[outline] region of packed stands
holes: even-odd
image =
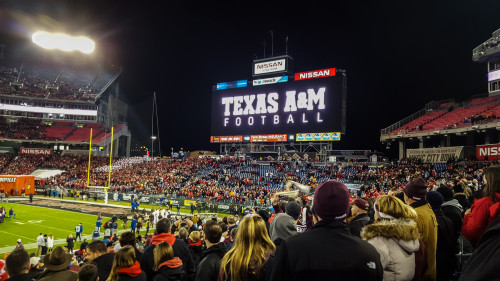
[[[153,160],[141,157],[115,158],[112,169],[111,191],[141,194],[166,194],[190,198],[205,198],[209,200],[227,200],[268,199],[269,194],[283,190],[286,180],[292,180],[313,186],[332,178],[349,182],[356,182],[387,191],[402,188],[409,177],[420,175],[432,182],[436,182],[440,179],[453,179],[458,173],[468,178],[477,178],[481,168],[489,166],[490,162],[470,162],[434,164],[422,164],[403,159],[400,163],[373,167],[356,163],[345,167],[337,165],[324,163],[284,161],[257,162],[253,160],[230,157],[217,160],[209,158],[187,158],[175,161],[169,160]],[[41,185],[56,186],[67,189],[83,189],[87,182],[88,156],[36,156],[20,155],[13,158],[5,155],[0,160],[0,166],[6,165],[1,174],[29,174],[38,168],[46,168],[66,170],[62,174],[41,180]],[[90,186],[106,186],[108,180],[109,158],[93,156],[91,162]]]
[[[30,64],[16,64],[3,62],[0,66],[0,95],[9,95],[34,98],[86,101],[94,101],[103,90],[118,77],[118,73],[116,73],[100,70],[89,70],[55,66]]]

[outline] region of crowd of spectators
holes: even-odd
[[[358,194],[351,193],[343,182],[336,180],[325,180],[315,187],[313,198],[299,196],[290,198],[272,196],[272,209],[254,208],[244,215],[226,216],[221,219],[210,215],[177,216],[165,211],[157,220],[145,214],[145,210],[133,214],[131,230],[118,235],[117,216],[102,224],[102,218],[98,216],[95,233],[101,226],[105,229],[102,241],[98,236],[91,243],[74,251],[58,247],[44,257],[42,265],[34,262],[35,271],[30,269],[31,260],[24,249],[16,249],[7,256],[5,267],[12,280],[155,280],[327,280],[334,279],[345,280],[497,280],[499,261],[493,257],[500,253],[497,234],[500,224],[500,165],[490,166],[483,162],[448,163],[448,169],[440,175],[434,174],[432,165],[403,161],[397,165],[377,171],[380,185],[389,177],[393,184],[375,186],[374,190],[360,190]],[[474,250],[467,264],[456,258]],[[141,235],[138,221],[146,226]],[[230,163],[237,166],[238,162],[234,158]],[[365,172],[362,167],[358,167],[361,175]]]
[[[0,66],[0,94],[7,95],[24,96],[32,98],[54,99],[73,100],[80,100],[87,101],[94,100],[98,93],[96,89],[91,88],[82,93],[80,89],[86,85],[71,81],[49,81],[38,74],[25,69],[21,70],[16,67]],[[54,80],[56,80],[57,72],[54,77]]]
[[[144,157],[131,157],[114,160],[111,176],[111,192],[144,195],[163,195],[173,197],[182,197],[212,201],[233,201],[253,203],[257,205],[268,205],[273,193],[284,189],[285,183],[290,180],[313,186],[330,179],[360,184],[357,196],[372,196],[377,193],[400,190],[409,179],[419,176],[425,179],[430,186],[436,186],[443,182],[453,182],[457,180],[466,180],[468,185],[476,186],[481,178],[483,170],[494,162],[466,161],[451,161],[445,164],[427,164],[409,160],[403,160],[396,163],[388,163],[382,166],[371,166],[360,164],[355,164],[345,167],[333,164],[319,164],[314,162],[282,161],[274,161],[262,163],[247,159],[230,157],[220,159],[206,158],[186,158],[179,160],[154,160]],[[0,160],[0,166],[6,165],[2,170],[2,174],[29,174],[38,168],[64,169],[62,174],[39,180],[40,185],[58,188],[67,197],[71,190],[80,191],[86,188],[88,164],[87,156],[32,155],[19,155],[11,158],[5,153]],[[109,171],[109,158],[94,156],[91,161],[89,186],[107,186]]]

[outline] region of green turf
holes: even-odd
[[[54,247],[59,245],[66,246],[65,238],[70,234],[75,235],[74,230],[75,226],[81,222],[84,230],[82,236],[89,236],[91,235],[95,227],[97,216],[75,212],[22,204],[8,203],[3,202],[0,205],[6,207],[7,214],[11,207],[17,215],[15,219],[5,219],[4,223],[0,223],[0,258],[3,258],[4,254],[12,251],[16,244],[17,239],[22,239],[22,242],[29,253],[36,252],[36,239],[40,232],[47,234],[52,233],[55,241]],[[108,203],[116,205],[130,206],[130,202],[117,202],[111,201]],[[141,204],[140,209],[144,208],[159,207],[156,205]],[[186,213],[190,213],[190,209],[186,208],[181,208],[181,212]],[[82,242],[76,241],[74,249],[78,249]],[[101,240],[103,237],[104,229],[101,227]],[[229,214],[219,213],[220,218]],[[35,196],[42,200],[44,196]],[[75,199],[66,197],[63,199],[73,200]],[[103,203],[103,200],[98,200],[97,203]],[[91,200],[87,203],[92,203],[95,201]],[[143,234],[145,230],[143,228],[141,232]],[[177,210],[174,208],[174,215]],[[92,240],[88,237],[88,242]],[[78,199],[74,201],[82,201]],[[102,221],[106,221],[105,217]]]
[[[82,223],[83,227],[83,236],[87,235],[91,235],[95,227],[97,216],[93,215],[71,212],[72,211],[58,210],[49,208],[10,203],[3,202],[0,205],[7,208],[7,214],[11,207],[17,215],[15,219],[10,219],[6,217],[4,223],[0,223],[0,258],[2,258],[4,253],[12,251],[16,244],[17,239],[21,238],[29,253],[36,251],[36,248],[29,249],[31,244],[36,243],[36,239],[40,232],[47,234],[52,233],[54,237],[55,242],[59,239],[65,239],[70,234],[75,235],[74,229],[77,224]],[[61,241],[61,243],[54,243],[54,246],[59,245],[65,245],[66,243]],[[75,245],[75,249],[78,249],[80,244],[79,240]],[[102,232],[105,231],[101,228]],[[101,232],[101,238],[103,237]]]
[[[75,199],[71,197],[64,197],[64,200],[70,200],[79,202],[98,203],[104,203],[104,200],[100,199],[99,198],[96,202],[92,197],[91,199],[87,201],[83,201],[80,199]],[[131,208],[131,202],[125,201],[118,202],[112,200],[108,200],[108,204],[118,205],[125,206]],[[159,207],[158,205],[154,205],[142,203],[140,203],[139,209],[141,210],[144,208],[149,209],[153,208],[157,209]],[[191,209],[187,207],[181,207],[181,208],[180,212],[185,213],[190,213]],[[218,212],[218,216],[220,217],[229,216],[229,214],[227,213],[222,212]],[[34,197],[37,198],[44,199],[44,196],[42,196],[39,195]],[[173,213],[175,214],[177,210],[176,206],[173,209]],[[161,208],[165,208],[164,204]],[[195,215],[197,212],[199,211],[195,211]],[[55,197],[51,197],[49,198],[53,198]]]

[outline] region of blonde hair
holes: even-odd
[[[417,214],[415,210],[411,207],[402,202],[401,200],[396,197],[392,196],[385,195],[381,195],[377,197],[376,204],[378,208],[378,211],[391,216],[397,219],[410,219],[414,220],[417,218]]]
[[[179,229],[179,238],[183,239],[187,239],[188,237],[188,230],[185,228],[183,227]]]
[[[253,274],[258,275],[261,268],[266,259],[266,255],[275,251],[277,249],[268,234],[265,222],[259,215],[251,215],[243,219],[239,225],[233,248],[228,252],[225,255],[222,260],[221,265],[225,278],[234,281],[242,281],[248,279],[248,274]],[[249,263],[255,264],[255,268],[249,268]]]
[[[114,281],[118,280],[118,273],[117,275],[118,270],[122,268],[126,268],[132,266],[136,262],[136,258],[135,251],[133,247],[129,245],[128,245],[121,248],[120,249],[115,255],[111,271],[109,276],[107,280],[105,281]]]
[[[157,271],[159,270],[159,265],[165,262],[174,258],[174,253],[172,247],[166,242],[162,242],[158,244],[157,244],[153,251],[154,253],[154,270]]]
[[[194,231],[189,235],[189,239],[190,238],[192,242],[197,242],[201,239],[201,235],[200,231]]]

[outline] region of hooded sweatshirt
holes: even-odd
[[[415,253],[419,250],[420,246],[419,240],[420,234],[418,230],[417,225],[413,220],[395,219],[390,220],[379,220],[372,224],[365,226],[361,234],[362,238],[374,246],[379,253],[384,272],[384,280],[412,280],[415,274]]]
[[[153,279],[153,281],[169,281],[186,280],[186,277],[183,268],[182,259],[181,261],[178,257],[174,257],[174,258],[165,262],[160,264],[159,267],[158,273]]]
[[[269,231],[271,239],[276,245],[278,251],[280,245],[282,241],[291,236],[297,234],[297,230],[295,222],[293,218],[285,213],[278,213],[273,220],[270,225]]]
[[[174,252],[174,257],[179,257],[182,261],[183,265],[183,269],[186,275],[188,281],[195,279],[196,275],[195,267],[192,256],[188,247],[188,245],[180,240],[176,239],[174,235],[169,233],[160,233],[162,234],[155,235],[152,240],[152,244],[145,249],[143,255],[141,262],[141,269],[145,272],[147,276],[147,280],[151,281],[158,272],[153,270],[154,262],[154,253],[153,253],[155,246],[161,242],[166,242],[170,244]]]

